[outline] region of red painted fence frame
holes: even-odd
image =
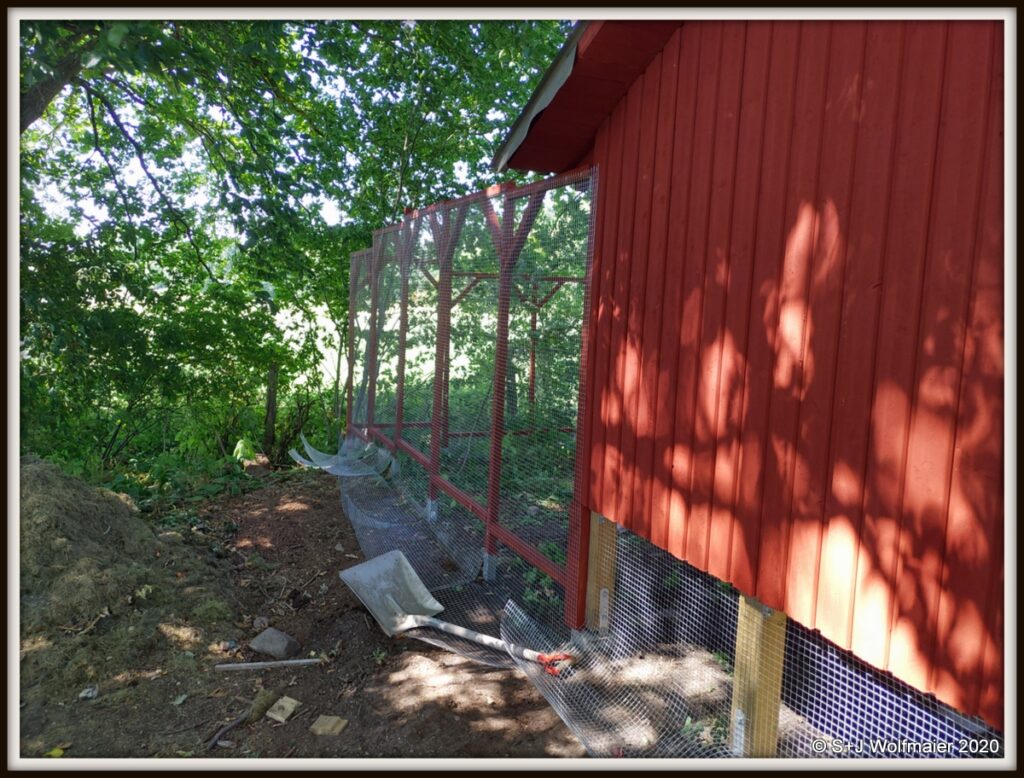
[[[366,428],[360,428],[352,419],[355,301],[356,262],[365,262],[365,251],[353,253],[350,277],[346,428],[348,433],[369,442],[378,442],[392,452],[402,451],[428,471],[430,500],[442,492],[484,523],[486,553],[495,553],[500,542],[561,585],[566,592],[564,620],[568,627],[579,628],[584,624],[589,537],[583,500],[589,452],[589,427],[585,410],[587,367],[589,359],[590,286],[594,212],[596,208],[596,169],[583,168],[518,188],[508,182],[466,197],[408,212],[398,231],[397,258],[401,275],[400,324],[396,386],[396,418],[394,423],[375,423],[379,301],[377,280],[383,258],[378,252],[371,253],[368,268],[371,291],[367,360],[367,401]],[[592,209],[588,243],[588,268],[586,277],[552,276],[536,280],[557,284],[545,297],[538,299],[535,284],[530,297],[519,296],[532,307],[529,400],[534,402],[536,357],[532,334],[536,329],[537,313],[565,283],[585,283],[581,342],[579,396],[576,432],[576,461],[565,566],[556,563],[500,523],[500,493],[503,457],[505,382],[508,353],[508,331],[514,268],[547,192],[578,180],[589,173]],[[448,431],[447,390],[449,372],[451,311],[480,281],[498,279],[498,309],[491,425],[490,431]],[[430,223],[438,257],[438,279],[431,279],[439,293],[429,456],[402,438],[403,428],[423,428],[428,422],[405,422],[403,413],[405,360],[404,347],[408,324],[409,275],[414,246],[423,219]],[[491,437],[486,506],[440,474],[441,447],[448,436],[487,436]],[[499,273],[455,272],[451,264],[468,208],[477,203],[482,204],[499,262]],[[501,218],[494,213],[489,199],[500,194],[504,200]],[[469,284],[454,297],[453,279],[468,276]],[[519,225],[515,220],[515,201],[528,198]],[[531,430],[518,430],[510,434],[530,434]]]

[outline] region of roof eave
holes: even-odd
[[[584,20],[577,23],[542,78],[530,99],[514,123],[492,159],[491,167],[496,173],[506,169],[510,160],[525,139],[533,122],[552,101],[572,72],[578,43],[591,22]]]

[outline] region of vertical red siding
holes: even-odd
[[[858,132],[851,183],[849,228],[837,351],[845,357],[836,361],[832,429],[829,455],[825,511],[815,621],[830,634],[843,636],[844,646],[850,643],[857,581],[859,537],[863,521],[864,479],[870,436],[866,419],[870,418],[885,247],[884,242],[890,218],[897,121],[902,97],[902,58],[905,27],[898,23],[868,24],[861,89],[862,119]]]
[[[966,711],[1002,727],[1003,201],[1002,26],[986,22],[696,22],[683,25],[629,91],[597,134],[592,158],[600,167],[590,374],[590,507],[811,627],[868,661]]]
[[[718,119],[718,97],[720,85],[722,57],[722,23],[710,23],[697,26],[701,39],[698,63],[697,102],[690,182],[690,206],[686,217],[688,221],[681,277],[682,310],[680,320],[674,442],[672,505],[669,518],[670,526],[679,526],[680,532],[675,535],[675,544],[667,549],[681,558],[689,559],[688,550],[695,550],[703,557],[704,545],[698,545],[697,533],[693,531],[694,502],[691,488],[697,442],[695,438],[699,380],[701,331],[704,309],[706,250],[711,211],[712,179]],[[703,566],[703,559],[695,564]]]
[[[634,267],[630,274],[625,307],[625,330],[620,353],[621,371],[620,384],[623,388],[623,421],[620,431],[619,444],[622,461],[630,462],[636,461],[637,439],[643,435],[637,416],[641,365],[640,360],[645,319],[647,280],[652,263],[648,252],[651,235],[650,228],[633,229],[631,255],[648,257],[648,261]],[[654,116],[643,116],[639,136],[636,191],[633,207],[632,224],[651,226],[656,142],[658,123]],[[632,516],[638,522],[631,529],[644,536],[649,536],[649,515],[638,509],[633,511],[633,479],[628,471],[622,473],[619,479],[619,514]],[[658,54],[640,80],[642,91],[640,98],[644,106],[659,106],[662,55]]]
[[[683,307],[680,266],[683,262],[690,200],[690,178],[695,157],[696,101],[700,47],[698,28],[684,28],[685,36],[674,35],[665,51],[675,44],[679,46],[679,60],[674,118],[675,128],[667,221],[665,276],[662,292],[663,316],[657,339],[645,344],[645,350],[658,346],[657,362],[659,374],[655,407],[657,423],[654,433],[653,472],[651,479],[651,502],[652,540],[664,549],[679,547],[682,523],[670,521],[673,503],[679,492],[673,488],[674,426],[675,403],[677,391],[679,341],[677,334]]]
[[[762,538],[761,509],[766,479],[765,461],[771,449],[766,432],[773,394],[772,372],[777,331],[775,314],[779,304],[778,282],[786,236],[784,216],[789,183],[787,174],[792,145],[791,140],[795,119],[796,71],[801,29],[795,24],[773,24],[765,116],[754,257],[753,294],[747,332],[747,348],[744,356],[744,388],[747,399],[744,417],[740,426],[740,458],[737,476],[737,504],[734,521],[733,555],[729,580],[746,593],[757,592],[757,571],[760,567]]]
[[[630,514],[640,517],[642,536],[651,537],[654,529],[663,523],[663,512],[654,507],[655,493],[653,479],[641,477],[640,473],[652,473],[656,467],[654,439],[658,428],[657,398],[662,365],[659,335],[665,308],[665,287],[668,253],[668,232],[673,166],[676,160],[675,135],[676,94],[679,70],[679,39],[677,35],[671,39],[662,53],[651,66],[659,69],[659,89],[656,115],[648,119],[656,125],[656,137],[653,145],[654,177],[651,186],[651,202],[646,287],[637,298],[637,303],[643,303],[639,350],[642,357],[636,402],[636,466],[632,475],[633,502]]]
[[[733,196],[736,185],[736,164],[740,103],[745,54],[746,24],[732,21],[723,28],[716,113],[718,118],[715,135],[704,272],[704,302],[700,333],[694,433],[695,439],[691,478],[691,516],[687,542],[687,554],[702,568],[721,575],[726,565],[721,554],[716,554],[712,564],[711,519],[712,478],[718,439],[716,433],[720,397],[719,389],[724,317],[730,267],[729,249],[733,210]],[[714,549],[724,551],[727,543],[716,543]]]
[[[713,478],[711,544],[710,570],[719,578],[730,579],[735,568],[734,557],[742,557],[741,568],[750,569],[738,530],[738,476],[741,447],[741,430],[748,400],[744,379],[753,289],[754,255],[762,180],[761,176],[768,100],[768,76],[772,53],[772,25],[755,25],[748,27],[736,154],[736,182],[732,207],[732,225],[729,252],[729,275],[725,282],[729,293],[726,311],[719,395],[718,425],[716,431],[717,448]],[[753,583],[748,577],[741,582],[753,590]]]
[[[966,333],[960,344],[963,352],[955,438],[946,528],[942,582],[956,574],[955,586],[941,589],[935,644],[948,648],[934,651],[931,683],[945,697],[962,699],[962,706],[993,707],[992,692],[999,696],[1003,680],[998,664],[983,668],[983,653],[991,646],[995,657],[1002,657],[1001,629],[985,629],[997,615],[1002,592],[1002,566],[990,564],[990,560],[1002,558],[1002,485],[1003,423],[1001,405],[1003,358],[999,345],[1003,342],[1002,154],[1003,128],[1001,76],[994,76],[997,86],[988,97],[983,184],[977,200],[979,211],[971,248],[975,256]],[[978,674],[983,681],[970,698],[961,698],[958,678]],[[1001,36],[994,33],[991,68],[999,74],[1003,55]],[[985,686],[990,699],[975,700]],[[989,600],[988,613],[980,606]],[[984,645],[978,641],[978,635],[985,635]]]

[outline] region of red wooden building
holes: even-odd
[[[583,456],[589,474],[583,504],[852,651],[864,660],[965,712],[1003,728],[1004,513],[1003,324],[1003,29],[1001,21],[593,22],[578,26],[496,156],[495,167],[559,173],[592,162],[599,170]]]

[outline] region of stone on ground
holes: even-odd
[[[253,639],[249,644],[253,650],[280,660],[287,659],[296,655],[300,652],[301,648],[297,640],[288,634],[269,626]]]
[[[336,716],[320,715],[310,728],[311,733],[318,736],[331,736],[340,734],[348,724],[348,720]]]

